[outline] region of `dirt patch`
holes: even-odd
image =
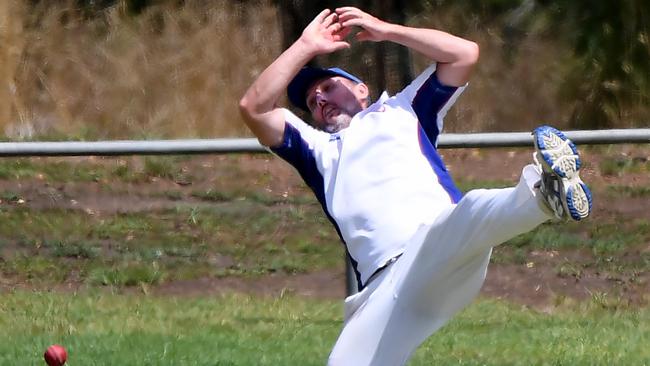
[[[646,273],[634,279],[614,277],[604,273],[589,271],[578,277],[563,275],[558,275],[556,268],[551,265],[541,265],[530,267],[523,265],[494,265],[489,268],[487,278],[482,290],[483,295],[496,298],[508,300],[535,308],[544,309],[555,304],[561,304],[566,298],[580,301],[601,298],[622,304],[635,306],[647,304],[650,287],[647,283],[650,278]]]
[[[266,155],[237,155],[233,156],[198,156],[181,162],[182,170],[190,177],[179,182],[172,179],[152,178],[142,182],[128,183],[117,180],[105,179],[92,182],[71,182],[51,183],[41,178],[14,180],[0,180],[0,190],[12,193],[16,197],[6,197],[0,205],[21,205],[35,209],[61,208],[82,210],[91,213],[108,214],[120,212],[147,211],[178,207],[180,203],[194,206],[220,204],[197,198],[192,192],[217,188],[244,195],[253,191],[261,191],[267,197],[281,201],[299,197],[310,197],[310,193],[292,168],[279,160]],[[506,299],[537,308],[544,308],[566,298],[581,300],[605,295],[633,304],[646,304],[650,291],[650,279],[648,273],[637,273],[626,278],[586,268],[576,273],[568,273],[558,270],[563,263],[579,263],[586,254],[576,251],[559,253],[550,251],[533,253],[531,262],[522,264],[491,264],[482,295]],[[255,278],[226,277],[170,282],[150,288],[151,293],[168,296],[195,296],[233,291],[275,296],[287,293],[313,297],[341,299],[345,296],[344,274],[342,269],[290,275],[276,274]],[[598,221],[615,217],[650,221],[649,197],[620,196],[612,199],[607,190],[613,186],[650,187],[650,175],[645,171],[632,171],[619,174],[605,173],[601,167],[606,160],[611,158],[647,160],[647,151],[641,147],[625,146],[614,151],[610,149],[589,149],[582,154],[587,162],[582,175],[595,192],[595,208],[592,220]],[[453,176],[467,180],[516,182],[523,166],[531,161],[531,149],[467,149],[441,151]],[[98,164],[116,164],[111,159],[87,159],[79,162]],[[1,286],[6,289],[19,287],[23,285],[3,278]],[[650,243],[639,243],[637,251],[650,250]],[[73,289],[83,285],[70,282],[59,287]]]

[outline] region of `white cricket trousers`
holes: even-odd
[[[329,357],[328,366],[391,366],[404,365],[418,346],[475,298],[484,282],[492,247],[530,230],[552,217],[538,205],[533,186],[540,178],[539,174],[531,164],[523,169],[521,179],[516,187],[500,189],[483,189],[470,191],[458,203],[442,213],[430,226],[422,227],[408,244],[402,256],[395,262],[384,270],[363,290],[345,299],[345,320],[343,329]]]

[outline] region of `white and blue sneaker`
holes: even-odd
[[[544,202],[553,212],[556,217],[561,220],[571,219],[577,221],[587,218],[592,211],[592,195],[588,187],[580,178],[579,173],[582,163],[575,144],[560,131],[550,126],[541,126],[533,130],[535,150],[533,157],[542,177],[537,186]]]

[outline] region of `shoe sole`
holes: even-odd
[[[577,148],[573,142],[564,135],[561,131],[549,126],[542,126],[535,129],[534,134],[535,147],[547,169],[552,170],[560,179],[562,186],[560,191],[561,195],[561,199],[571,218],[577,222],[589,216],[592,206],[592,195],[588,187],[580,178],[579,173],[582,163]]]

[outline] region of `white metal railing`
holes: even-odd
[[[253,138],[235,138],[231,139],[200,139],[176,140],[111,141],[80,142],[76,141],[50,142],[6,142],[0,143],[0,157],[35,156],[81,156],[90,155],[101,156],[134,155],[193,154],[232,153],[260,153],[268,151]],[[524,132],[506,133],[440,134],[438,148],[504,147],[532,146],[532,134]],[[600,130],[566,131],[566,135],[578,144],[650,143],[650,128],[645,129],[620,129]]]

